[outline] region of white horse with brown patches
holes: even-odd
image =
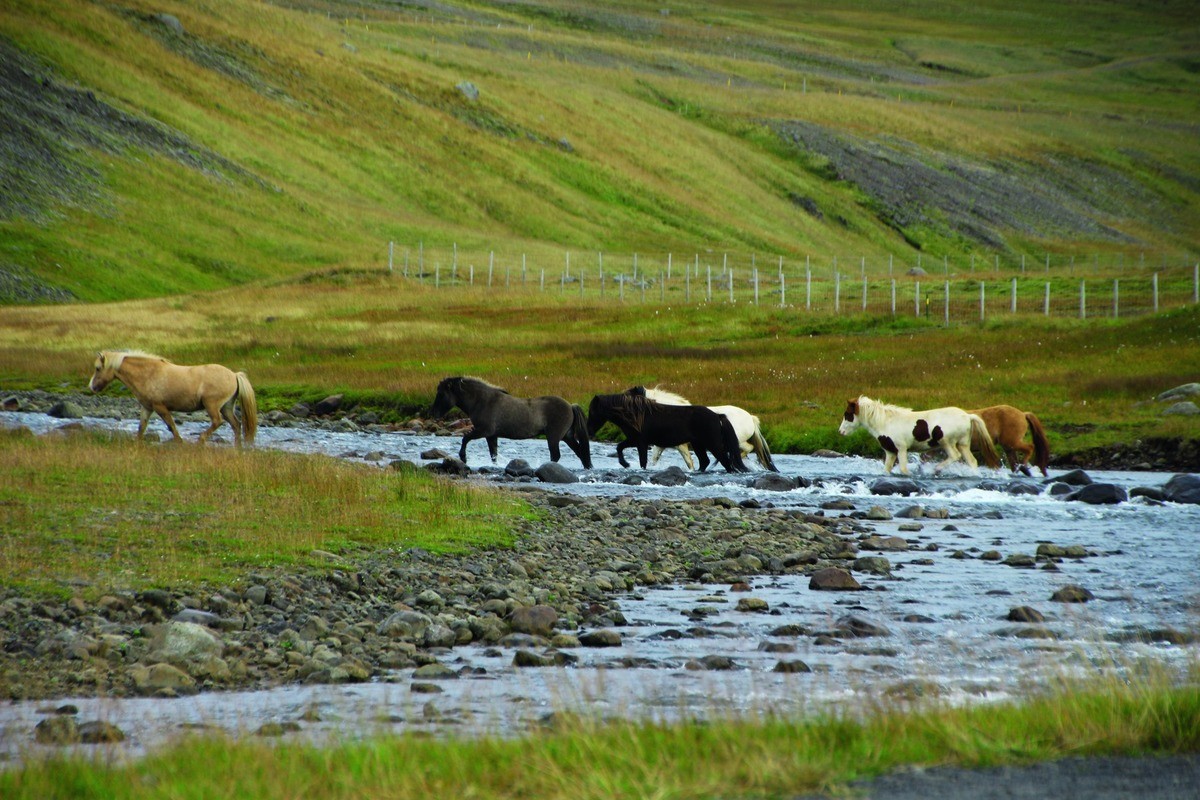
[[[181,366],[155,355],[134,351],[102,351],[97,354],[89,387],[94,392],[100,392],[114,379],[122,382],[131,392],[142,407],[137,437],[142,439],[151,413],[157,413],[167,425],[176,441],[183,440],[170,412],[193,412],[203,409],[208,413],[212,425],[198,437],[202,445],[226,420],[232,427],[236,444],[253,444],[257,428],[257,407],[255,393],[245,373],[233,371],[221,365]],[[235,401],[241,406],[241,424],[232,412]]]
[[[1002,465],[983,418],[954,406],[921,411],[874,401],[865,395],[848,401],[839,433],[847,435],[863,427],[876,438],[885,452],[884,469],[889,475],[898,461],[902,475],[909,475],[907,456],[909,452],[921,452],[940,447],[947,457],[935,467],[935,473],[961,458],[973,469],[979,465],[972,452],[973,446],[980,450],[986,467],[996,468]]]

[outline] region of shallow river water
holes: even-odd
[[[631,474],[653,474],[619,468],[612,444],[593,443],[594,470],[586,471],[565,447],[562,464],[578,472],[582,482],[544,488],[587,495],[678,499],[716,496],[815,511],[830,500],[848,499],[859,512],[877,505],[895,513],[914,505],[948,511],[948,519],[897,519],[869,523],[879,535],[900,535],[918,546],[907,551],[879,553],[893,564],[890,578],[856,574],[869,591],[848,593],[811,591],[806,576],[758,577],[749,593],[731,593],[729,585],[684,585],[647,589],[622,598],[621,647],[573,649],[579,663],[566,668],[514,668],[512,651],[473,645],[453,648],[448,665],[476,667],[476,676],[440,681],[440,694],[414,694],[411,670],[398,671],[377,682],[345,686],[292,686],[266,691],[210,693],[182,699],[70,699],[0,705],[0,754],[29,753],[32,728],[48,708],[68,701],[80,708],[79,720],[104,719],[122,727],[134,752],[188,731],[217,729],[233,734],[253,732],[266,722],[302,722],[290,737],[321,739],[403,730],[507,734],[543,723],[552,712],[574,711],[623,718],[678,719],[728,714],[813,713],[833,707],[852,711],[875,702],[934,696],[950,702],[987,702],[1017,697],[1060,677],[1132,670],[1148,662],[1181,672],[1198,657],[1199,646],[1128,640],[1131,632],[1168,629],[1195,634],[1200,628],[1200,507],[1136,499],[1115,505],[1095,506],[1052,498],[1039,479],[1013,478],[1001,471],[954,469],[942,477],[914,470],[921,496],[875,497],[867,487],[882,474],[881,460],[775,455],[781,473],[815,481],[812,487],[779,493],[748,488],[753,476],[727,475],[719,467],[681,487],[623,484]],[[420,462],[419,453],[434,447],[457,454],[458,439],[398,433],[336,433],[314,429],[264,426],[259,432],[258,446],[386,464],[397,458]],[[1042,542],[1083,546],[1092,556],[1061,561],[1058,571],[1015,567],[977,558],[982,551],[1033,555]],[[821,641],[810,633],[834,628],[847,614],[886,629],[888,635]],[[537,465],[548,459],[545,441],[501,441],[499,467],[516,457]],[[1095,471],[1092,479],[1131,488],[1162,486],[1170,474]],[[0,413],[0,426],[26,426],[41,434],[63,423],[40,414]],[[1051,593],[1068,584],[1084,585],[1096,598],[1085,604],[1050,603]],[[1047,617],[1039,627],[1005,621],[1014,606],[1033,606]],[[84,425],[135,432],[136,421],[84,419]],[[748,596],[767,601],[769,613],[737,612],[737,600]],[[721,671],[696,668],[705,655],[728,657],[734,668]],[[490,464],[484,442],[473,442],[467,454],[473,467]],[[812,672],[776,673],[777,664],[802,660]],[[1003,490],[1016,481],[1040,487],[1039,494],[1012,494]],[[784,625],[802,626],[810,636],[771,635]],[[179,427],[192,440],[204,424],[188,421]],[[1043,628],[1048,638],[1021,638],[1016,631]],[[671,451],[658,467],[682,463]]]

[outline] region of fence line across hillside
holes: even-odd
[[[944,322],[988,319],[1004,314],[1115,318],[1150,313],[1200,303],[1200,263],[1177,257],[1148,265],[1145,258],[1076,259],[1062,256],[1053,265],[1048,255],[1035,271],[1018,259],[982,258],[964,268],[945,259],[938,261],[940,275],[925,270],[920,255],[911,266],[891,257],[871,263],[861,256],[848,270],[834,257],[819,265],[809,257],[801,263],[788,263],[782,256],[760,260],[752,255],[739,270],[727,254],[695,254],[679,259],[672,252],[660,257],[564,251],[561,262],[548,264],[544,255],[499,258],[494,251],[481,252],[426,248],[423,243],[397,251],[394,241],[388,244],[388,271],[441,288],[460,287],[494,290],[520,290],[613,302],[712,303],[771,305],[814,313],[896,315],[941,318]]]

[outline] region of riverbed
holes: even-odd
[[[414,682],[411,669],[393,671],[372,682],[347,685],[291,686],[255,692],[210,692],[186,698],[71,698],[0,705],[0,758],[32,752],[32,729],[52,708],[73,704],[80,720],[101,719],[119,726],[128,736],[118,752],[134,752],[195,730],[245,736],[281,724],[286,737],[316,740],[415,730],[443,734],[513,733],[549,723],[566,711],[617,718],[670,720],[767,713],[807,714],[934,698],[948,702],[993,702],[1022,697],[1064,678],[1155,667],[1180,675],[1197,657],[1200,506],[1163,503],[1141,497],[1113,505],[1091,505],[1051,495],[1049,482],[957,466],[935,477],[930,466],[913,464],[918,495],[881,497],[870,489],[883,472],[880,459],[776,455],[782,475],[804,477],[811,485],[786,491],[754,489],[752,475],[728,475],[718,467],[679,486],[659,486],[650,479],[681,457],[669,451],[656,469],[621,469],[611,443],[592,443],[594,468],[586,471],[565,447],[561,463],[579,476],[579,483],[538,485],[551,491],[595,498],[727,499],[752,514],[759,508],[795,508],[832,517],[849,514],[880,536],[907,539],[907,549],[859,553],[888,559],[890,574],[854,573],[865,589],[852,592],[813,591],[807,575],[758,576],[739,592],[727,584],[689,584],[649,587],[618,598],[624,618],[617,646],[571,648],[569,666],[530,668],[513,667],[513,649],[478,645],[456,646],[444,660],[461,674],[454,679]],[[422,464],[421,454],[434,448],[457,455],[458,438],[403,433],[266,426],[259,429],[257,447],[322,454],[382,467],[400,459]],[[471,479],[510,486],[502,468],[515,458],[536,466],[548,459],[545,441],[501,441],[498,465]],[[1130,489],[1165,485],[1169,473],[1090,472],[1092,480]],[[1011,567],[1004,558],[1034,554],[1045,543],[1080,547],[1084,556]],[[43,414],[3,413],[0,426],[26,426],[40,435],[64,423]],[[1086,603],[1051,602],[1051,594],[1068,585],[1084,586],[1095,598]],[[84,418],[83,426],[133,432],[137,421]],[[1036,608],[1046,621],[1033,624],[1007,621],[1011,608]],[[467,449],[471,467],[492,467],[482,440]],[[180,430],[191,440],[206,426],[186,420]]]

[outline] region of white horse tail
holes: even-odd
[[[773,462],[769,448],[762,434],[758,418],[753,416],[754,422],[754,430],[750,438],[749,443],[752,449],[762,466],[771,471],[780,472]]]
[[[971,447],[979,450],[987,467],[992,468],[1000,468],[1001,460],[985,423],[981,417],[975,414],[970,414],[971,436]]]
[[[257,430],[257,405],[255,392],[245,372],[236,372],[236,379],[237,395],[242,413],[242,422],[243,434],[247,445],[253,444]]]

